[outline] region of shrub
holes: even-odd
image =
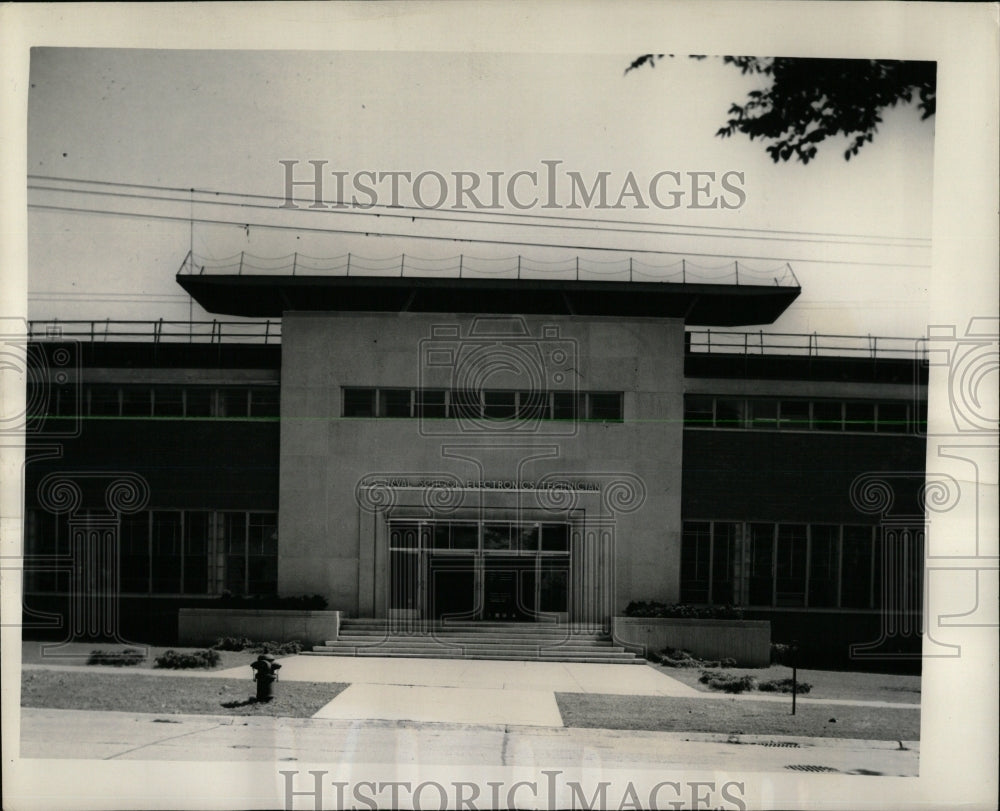
[[[257,610],[323,610],[327,608],[328,602],[326,598],[319,594],[282,597],[272,595],[242,596],[234,595],[230,592],[226,591],[219,596],[219,602],[229,608]]]
[[[259,653],[283,655],[296,654],[302,651],[304,646],[299,640],[292,640],[287,642],[279,643],[271,641],[261,643],[253,647],[254,651]]]
[[[249,639],[245,637],[223,637],[216,640],[212,647],[213,650],[233,651],[241,651],[253,647],[254,643]]]
[[[98,649],[92,650],[88,658],[87,665],[136,666],[147,659],[145,654],[134,648],[126,648],[119,651],[107,651]]]
[[[758,682],[756,677],[750,675],[738,676],[720,672],[703,671],[698,681],[712,689],[736,694],[756,689]]]
[[[283,642],[268,641],[257,643],[245,637],[224,637],[216,640],[212,647],[213,650],[236,651],[249,651],[260,653],[283,655],[296,654],[302,651],[305,646],[298,640]]]
[[[685,604],[669,604],[652,601],[633,601],[628,604],[623,612],[626,617],[649,618],[721,619],[742,619],[743,615],[742,609],[731,606],[710,606],[698,607]]]
[[[220,660],[218,652],[210,649],[190,652],[179,652],[169,649],[161,656],[157,657],[155,661],[158,668],[182,669],[199,668],[208,668],[216,666]]]
[[[654,660],[666,666],[678,668],[686,668],[699,667],[703,668],[736,667],[736,660],[728,656],[721,660],[703,660],[693,655],[690,651],[671,648],[665,648]]]
[[[786,678],[784,679],[777,679],[760,683],[758,689],[764,692],[792,693],[792,678]],[[804,694],[811,691],[812,685],[805,682],[797,682],[796,688],[796,692]]]

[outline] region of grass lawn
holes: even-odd
[[[917,675],[906,675],[797,669],[797,681],[809,683],[813,687],[806,697],[909,703],[920,704],[921,677]],[[781,665],[773,665],[767,668],[725,668],[720,671],[734,676],[753,675],[761,682],[792,677],[792,669]],[[677,668],[653,665],[663,673],[699,690],[716,693],[698,681],[701,672],[701,668]]]
[[[568,693],[556,693],[556,698],[565,726],[573,727],[655,731],[708,732],[727,734],[788,735],[879,740],[919,740],[919,709],[858,707],[846,705],[798,705],[796,716],[790,715],[790,704],[742,699],[713,699]]]
[[[57,648],[50,648],[46,655],[42,654],[43,646],[53,646],[54,642],[30,641],[22,641],[22,664],[35,664],[65,666],[87,666],[87,659],[92,650],[119,651],[128,648],[142,648],[142,644],[129,645],[94,642],[74,642]],[[247,674],[252,674],[248,666],[256,659],[258,654],[246,651],[218,651],[220,658],[219,665],[209,670],[221,670],[229,668],[247,666]],[[198,648],[175,646],[168,647],[158,646],[145,646],[148,652],[145,660],[138,665],[122,667],[122,671],[136,671],[155,667],[155,659],[169,649],[180,652],[198,650]]]
[[[342,683],[278,682],[275,686],[275,699],[265,705],[254,702],[255,684],[249,679],[210,678],[200,679],[147,675],[134,668],[125,668],[122,673],[52,670],[22,671],[21,703],[23,707],[175,714],[208,714],[212,715],[310,717],[348,686]]]

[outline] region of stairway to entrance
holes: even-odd
[[[609,634],[569,624],[494,622],[452,622],[423,625],[406,632],[390,627],[385,619],[346,619],[341,622],[338,638],[313,647],[311,655],[465,659],[487,659],[622,664],[644,664],[645,660],[613,642]]]

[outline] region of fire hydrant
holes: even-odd
[[[256,701],[261,702],[270,702],[273,698],[273,683],[278,680],[277,672],[282,666],[275,662],[273,657],[267,654],[261,654],[256,661],[250,665],[254,672],[254,679],[256,683]]]

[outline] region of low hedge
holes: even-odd
[[[624,616],[638,618],[668,618],[691,619],[743,619],[743,610],[733,606],[694,606],[686,604],[669,604],[653,601],[631,601],[624,610]]]
[[[170,649],[154,660],[157,668],[178,669],[205,668],[215,667],[220,662],[220,657],[217,651],[209,649],[190,652],[180,652]]]
[[[145,654],[134,648],[126,648],[119,651],[109,651],[98,649],[92,650],[87,661],[87,665],[135,666],[143,662],[146,658]]]

